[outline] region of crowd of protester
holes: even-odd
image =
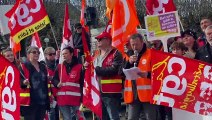
[[[20,75],[21,101],[21,114],[25,120],[44,120],[48,111],[48,120],[58,120],[61,115],[63,120],[80,120],[86,119],[83,113],[79,108],[82,103],[82,99],[84,79],[84,73],[89,63],[82,60],[83,53],[82,36],[82,26],[78,22],[75,26],[75,33],[73,36],[74,48],[69,46],[64,48],[58,52],[52,47],[47,47],[44,51],[45,61],[38,61],[40,53],[38,47],[28,47],[26,57],[28,61],[18,61],[15,57],[11,49],[8,48],[2,51],[2,55],[12,63],[18,67],[20,71]],[[161,40],[156,40],[152,42],[146,42],[141,34],[137,33],[130,36],[127,41],[126,46],[126,54],[121,54],[117,49],[112,46],[112,38],[110,34],[106,32],[103,32],[95,38],[97,41],[97,49],[93,57],[93,63],[101,91],[103,120],[121,120],[119,115],[121,103],[122,102],[126,103],[126,115],[128,120],[172,120],[172,109],[168,107],[150,104],[151,92],[151,65],[150,61],[155,58],[150,53],[150,49],[155,49],[163,52],[163,46]],[[169,42],[169,52],[173,54],[203,61],[208,63],[212,63],[212,21],[207,18],[203,18],[200,23],[202,33],[199,38],[196,33],[189,29],[182,32],[180,36],[176,37],[173,42]],[[136,67],[140,68],[142,72],[139,73],[140,78],[136,80],[129,80],[125,78],[122,69],[126,69]],[[59,64],[58,53],[62,54],[64,61]],[[90,50],[90,39],[88,34],[86,34],[86,39]],[[76,49],[78,53],[77,56],[74,54]]]

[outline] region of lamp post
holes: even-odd
[[[46,43],[46,47],[48,47],[49,38],[44,38],[44,42]]]

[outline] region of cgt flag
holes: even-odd
[[[116,2],[113,10],[112,23],[112,28],[111,30],[113,39],[112,40],[112,45],[117,48],[117,49],[123,53],[124,53],[124,45],[126,44],[128,36],[134,33],[136,33],[137,27],[139,24],[139,23],[135,9],[135,7],[134,0],[120,0]]]
[[[173,0],[147,0],[146,3],[147,12],[145,12],[149,15],[155,15],[168,12],[175,11],[176,11],[176,8],[174,4]]]
[[[0,101],[1,117],[0,115],[1,120],[16,120],[20,119],[20,86],[20,76],[19,71],[16,66],[7,60],[1,55],[0,56],[0,63],[4,63],[0,66]]]
[[[162,52],[160,51],[152,50],[151,54],[155,59],[151,59],[152,67],[152,99],[151,103],[161,105],[172,107],[183,110],[203,115],[212,116],[212,99],[211,95],[212,91],[212,65],[210,64],[195,60]]]
[[[88,68],[85,71],[84,83],[83,94],[83,105],[84,105],[92,111],[98,116],[101,118],[102,118],[102,107],[100,93],[99,85],[97,80],[96,77],[93,64],[91,55],[90,54],[86,40],[85,34],[85,30],[83,27],[82,34],[82,40],[84,49],[85,59],[89,64]]]
[[[8,26],[11,32],[11,36],[16,43],[19,43],[20,41],[28,36],[29,36],[42,29],[48,24],[50,23],[50,21],[44,7],[42,0],[18,0],[12,9],[5,14],[9,19]]]

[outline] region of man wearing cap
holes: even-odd
[[[195,59],[196,59],[207,62],[208,63],[212,63],[212,25],[208,26],[205,30],[205,32],[207,43],[207,44],[199,49],[196,54]]]
[[[102,113],[103,111],[103,120],[120,120],[119,115],[119,109],[121,100],[122,84],[122,80],[120,75],[118,75],[118,72],[121,66],[122,62],[122,55],[116,48],[112,47],[112,38],[110,34],[111,33],[104,32],[102,33],[96,37],[97,41],[97,44],[98,52],[96,52],[94,59],[94,64],[95,70],[97,77],[98,82],[99,80],[100,85],[101,93],[103,108]]]
[[[82,62],[81,58],[82,56],[83,54],[84,56],[84,52],[82,40],[82,30],[85,29],[81,27],[83,26],[79,23],[76,23],[74,27],[75,29],[75,31],[73,35],[73,41],[74,49],[77,49],[78,51],[78,59],[81,64]],[[91,49],[90,40],[90,35],[89,37],[88,33],[85,32],[85,35],[87,43],[89,50]]]

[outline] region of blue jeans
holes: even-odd
[[[59,113],[58,106],[54,107],[56,108],[50,108],[49,115],[48,113],[49,119],[50,120],[59,120]]]
[[[103,115],[102,119],[103,118],[102,120],[120,120],[119,114],[120,102],[121,102],[120,98],[104,97],[102,97],[102,103],[103,107],[102,105],[103,108],[102,113],[103,111]],[[108,117],[109,115],[109,119]]]
[[[63,120],[73,120],[77,119],[78,120],[77,115],[77,111],[79,110],[79,106],[73,106],[68,105],[64,106],[59,106],[59,110],[60,110],[63,116]]]
[[[142,118],[142,120],[161,120],[159,116],[158,109],[159,111],[159,106],[151,104],[147,102],[141,102],[138,100],[136,100],[132,103],[128,104],[129,108],[128,106],[128,120],[139,120],[139,119],[141,112],[142,111],[143,111]]]

